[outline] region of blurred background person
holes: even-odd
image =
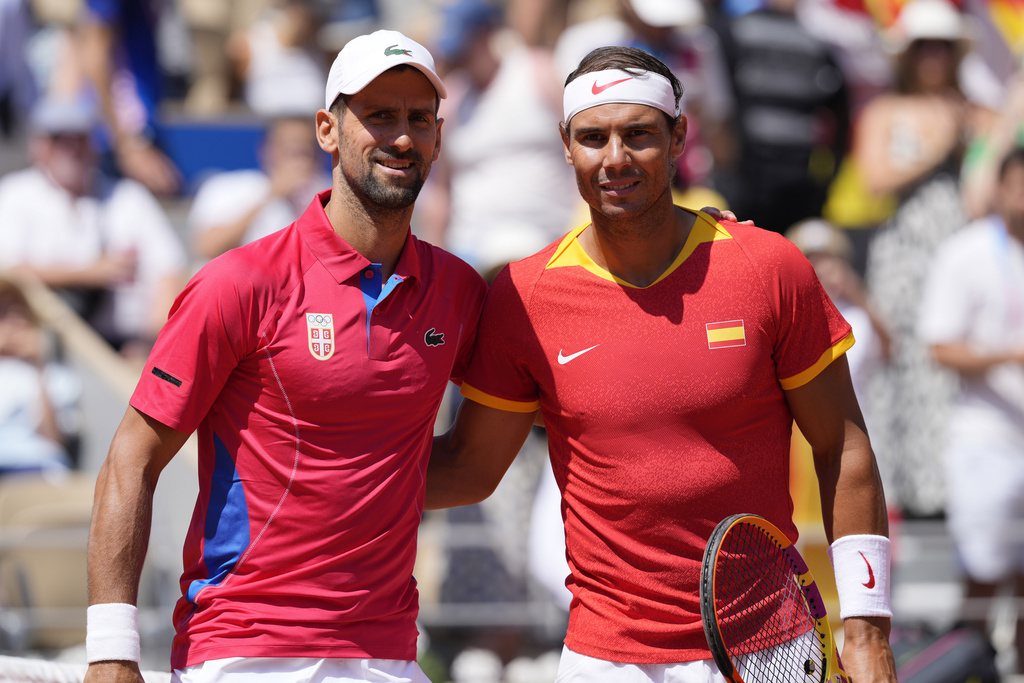
[[[806,29],[796,14],[798,0],[766,0],[758,9],[729,16],[728,2],[724,19],[718,25],[736,108],[734,127],[737,149],[734,162],[720,174],[721,189],[737,216],[753,220],[757,226],[782,233],[800,220],[821,216],[828,189],[848,148],[850,125],[850,104],[845,75],[835,57],[831,46]]]
[[[327,73],[324,52],[317,47],[316,36],[324,16],[315,0],[277,0],[249,25],[233,33],[225,47],[241,87],[244,104],[253,112],[264,117],[278,116],[285,112],[294,112],[300,106],[307,103],[313,113],[318,107]]]
[[[867,187],[874,194],[894,193],[898,198],[898,209],[876,234],[868,250],[866,282],[879,313],[893,336],[892,360],[878,377],[877,398],[878,416],[872,436],[883,463],[894,475],[887,496],[911,516],[940,514],[943,506],[943,480],[937,461],[954,384],[952,375],[935,368],[923,343],[917,338],[915,327],[929,261],[937,245],[965,223],[957,181],[967,129],[967,102],[958,83],[958,66],[969,45],[965,21],[957,9],[945,0],[913,0],[904,6],[888,36],[896,50],[897,82],[894,91],[875,98],[866,106],[860,118],[853,151]]]
[[[50,99],[41,102],[32,116],[31,167],[0,178],[0,267],[16,269],[58,290],[73,308],[116,348],[133,357],[145,356],[184,280],[187,264],[185,251],[159,202],[139,183],[126,179],[114,180],[101,174],[90,135],[95,119],[91,108],[82,102]]]
[[[309,118],[309,113],[300,116],[284,116],[270,121],[260,152],[261,168],[224,172],[213,175],[202,184],[190,206],[187,222],[193,253],[199,260],[208,260],[230,249],[253,241],[285,227],[298,218],[306,207],[310,196],[332,184],[324,162],[324,156],[317,143]]]
[[[449,250],[484,272],[511,259],[521,257],[567,232],[575,187],[571,168],[566,164],[558,130],[561,92],[547,49],[527,46],[517,32],[506,24],[502,10],[485,0],[458,0],[442,7],[438,34],[432,44],[443,71],[449,97],[441,103],[440,117],[444,118],[443,151],[431,174],[420,230],[427,239]]]
[[[995,209],[994,202],[998,184],[998,169],[1001,161],[1009,151],[1024,141],[1024,74],[1017,73],[1006,85],[1006,94],[998,110],[992,113],[985,125],[972,136],[965,156],[961,173],[961,192],[967,217],[972,219],[982,217]]]
[[[854,388],[865,415],[869,434],[874,418],[870,409],[869,390],[870,380],[881,368],[886,361],[890,351],[890,341],[888,332],[868,298],[862,278],[853,267],[854,248],[850,239],[845,233],[821,218],[810,218],[795,224],[784,235],[796,245],[811,263],[826,292],[842,315],[852,326],[856,343],[847,353]]]
[[[26,0],[0,0],[0,137],[10,138],[27,115],[36,96],[37,86],[31,73],[26,56],[27,40],[30,34],[30,15]]]
[[[85,74],[91,82],[105,125],[105,145],[118,172],[143,184],[151,191],[160,195],[173,195],[181,189],[180,173],[173,162],[157,144],[157,116],[163,88],[162,70],[157,51],[157,33],[163,7],[160,0],[85,0],[79,27],[80,59]]]
[[[42,470],[61,470],[70,468],[74,461],[68,447],[72,447],[78,431],[78,402],[81,391],[80,381],[75,372],[52,357],[53,342],[40,323],[23,292],[14,281],[0,275],[0,386],[4,387],[0,395],[0,475]]]
[[[231,64],[228,44],[231,36],[250,27],[273,0],[176,0],[187,34],[191,49],[191,78],[181,106],[191,117],[204,118],[218,116],[227,112],[236,99],[238,82]]]
[[[941,432],[948,491],[947,502],[948,523],[966,579],[966,599],[962,620],[991,635],[992,599],[1002,584],[1012,582],[1012,593],[1018,600],[1024,596],[1024,374],[1024,148],[1017,147],[1007,155],[999,169],[994,203],[996,212],[975,221],[942,243],[932,261],[919,319],[920,334],[935,361],[955,372],[960,381],[947,429]],[[1017,671],[1024,671],[1024,613],[1017,604],[1016,615]]]

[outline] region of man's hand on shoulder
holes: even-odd
[[[753,225],[753,221],[749,220],[739,221],[737,216],[729,209],[721,210],[717,209],[719,208],[707,206],[699,210],[710,215],[717,221],[724,220],[730,222],[734,222],[749,225]]]

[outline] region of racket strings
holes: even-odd
[[[749,683],[768,681],[820,680],[824,670],[820,640],[795,570],[784,550],[771,537],[752,525],[740,524],[732,528],[723,540],[719,553],[715,573],[715,588],[718,624],[727,649],[743,680]],[[803,673],[802,677],[794,679],[794,672]]]

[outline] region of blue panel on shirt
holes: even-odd
[[[244,489],[233,460],[220,438],[213,434],[216,456],[210,491],[210,498],[205,523],[203,560],[208,572],[207,579],[193,581],[188,590],[188,600],[194,602],[200,590],[207,586],[220,584],[233,568],[250,543],[249,518]]]

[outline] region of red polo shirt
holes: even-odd
[[[409,234],[393,277],[383,284],[378,271],[334,232],[323,210],[328,190],[292,226],[213,260],[194,277],[175,302],[130,403],[140,411],[182,432],[198,431],[200,493],[185,544],[181,599],[175,609],[174,668],[230,656],[287,656],[416,659],[417,590],[412,574],[423,501],[425,471],[436,413],[449,379],[461,381],[473,343],[486,285],[469,265]],[[377,276],[377,292],[361,285]]]

